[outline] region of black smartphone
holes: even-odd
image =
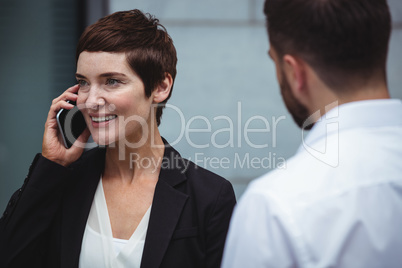
[[[62,135],[63,140],[66,148],[70,148],[75,141],[80,136],[87,126],[84,118],[81,112],[76,105],[76,103],[72,101],[67,101],[75,106],[71,110],[65,109],[61,109],[58,113],[56,117],[59,129]]]

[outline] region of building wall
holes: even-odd
[[[52,99],[58,96],[68,87],[75,83],[75,46],[82,28],[81,23],[82,19],[80,1],[62,0],[43,0],[39,1],[21,0],[0,0],[0,79],[1,83],[0,112],[2,116],[0,127],[0,211],[3,211],[12,193],[21,186],[26,175],[30,164],[36,153],[41,152],[42,137],[45,123]]]

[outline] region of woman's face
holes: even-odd
[[[123,141],[132,145],[139,144],[138,142],[147,135],[150,128],[150,123],[155,124],[152,102],[153,96],[148,98],[145,94],[143,82],[132,70],[127,63],[125,53],[93,52],[83,51],[78,58],[76,76],[79,86],[78,97],[77,104],[83,114],[94,141],[100,145],[109,145],[115,142],[119,142]]]

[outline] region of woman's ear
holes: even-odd
[[[173,83],[173,79],[170,73],[165,73],[165,77],[164,79],[157,87],[152,93],[153,97],[153,101],[156,103],[160,103],[167,99],[171,91],[171,90]]]

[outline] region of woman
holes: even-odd
[[[219,267],[228,226],[235,199],[231,183],[183,158],[160,135],[158,129],[163,108],[171,94],[176,71],[176,52],[171,39],[162,25],[155,19],[136,10],[111,14],[86,29],[79,41],[77,49],[77,78],[78,84],[68,89],[52,102],[45,126],[42,153],[35,157],[23,186],[12,197],[0,222],[0,267],[197,267]],[[57,126],[56,116],[60,109],[69,109],[73,107],[67,100],[75,101],[83,114],[88,127],[69,150],[64,147]],[[91,134],[98,147],[83,153],[83,145]]]

